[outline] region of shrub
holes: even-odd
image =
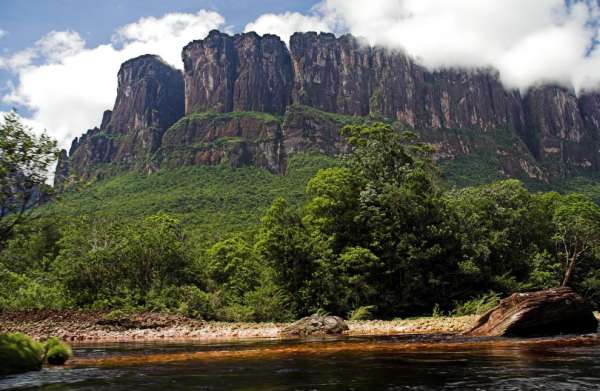
[[[246,305],[234,303],[221,308],[218,312],[218,319],[229,322],[250,322],[254,320],[254,310],[250,307]]]
[[[294,319],[295,315],[291,308],[291,301],[284,291],[267,278],[265,278],[256,290],[245,293],[244,302],[253,309],[253,320],[260,322],[268,321],[285,322]]]
[[[0,264],[0,310],[43,309],[41,308],[62,309],[70,305],[68,298],[66,298],[62,289],[56,282],[50,281],[46,278],[35,279],[23,274],[15,273]]]
[[[433,308],[431,317],[432,316],[434,318],[438,318],[443,316],[444,315],[442,310],[440,308],[439,304],[436,303]]]
[[[211,320],[215,319],[215,298],[210,294],[201,290],[196,285],[184,285],[182,286],[170,286],[155,294],[150,295],[147,308],[151,310],[170,313],[175,313],[196,319]]]
[[[362,306],[357,308],[350,312],[349,316],[349,320],[354,321],[364,320],[368,320],[372,319],[372,311],[376,308],[373,304],[368,306]]]
[[[43,346],[28,336],[20,333],[9,333],[7,334],[0,334],[0,366],[0,375],[4,375],[20,373],[37,370],[40,370],[43,362],[44,350]]]
[[[69,345],[60,341],[57,337],[51,337],[46,341],[45,346],[45,356],[48,363],[52,365],[64,365],[68,359],[70,359],[73,355],[72,351]]]
[[[485,313],[492,309],[498,305],[500,301],[500,295],[491,291],[490,293],[482,295],[476,298],[466,301],[462,303],[455,303],[455,307],[452,314],[457,316],[474,315],[480,315]]]

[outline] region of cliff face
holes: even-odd
[[[292,93],[295,102],[335,113],[364,116],[370,114],[377,114],[392,118],[416,128],[473,128],[487,130],[502,128],[523,129],[524,117],[518,92],[504,90],[495,73],[481,70],[469,71],[450,70],[435,72],[430,72],[415,63],[403,53],[382,48],[371,48],[362,44],[355,38],[348,35],[337,38],[333,34],[297,33],[291,37],[290,46],[294,70],[294,89]]]
[[[162,141],[162,146],[155,157],[155,163],[159,166],[177,167],[185,165],[214,165],[226,163],[233,167],[240,167],[246,165],[254,165],[265,168],[274,173],[282,173],[285,169],[286,156],[283,148],[281,122],[279,118],[271,115],[255,112],[240,114],[220,114],[212,112],[189,115],[179,121],[166,132]]]
[[[290,49],[293,63],[294,75],[293,98],[296,103],[314,107],[329,112],[352,115],[369,115],[370,82],[371,78],[370,56],[371,52],[370,48],[364,47],[353,37],[346,35],[338,39],[333,34],[297,33],[290,38]]]
[[[291,99],[292,73],[289,53],[284,43],[275,35],[266,35],[261,37],[254,33],[231,36],[213,30],[206,39],[192,42],[183,49],[183,56],[186,91],[185,107],[187,113],[211,110],[219,112],[244,111],[253,111],[283,114]]]
[[[117,152],[113,160],[125,163],[130,163],[153,152],[160,146],[163,133],[184,114],[184,87],[182,74],[164,62],[158,56],[146,55],[128,61],[123,64],[118,74],[118,84],[117,97],[110,119],[105,128],[107,133],[121,137]]]
[[[527,131],[526,140],[532,152],[540,161],[547,162],[552,170],[558,172],[563,175],[575,169],[598,169],[598,124],[600,105],[598,94],[584,95],[579,98],[564,88],[549,86],[530,89],[524,100],[524,104],[527,115]]]
[[[128,167],[146,158],[160,147],[163,133],[175,122],[184,115],[184,86],[182,73],[166,64],[159,56],[145,55],[126,61],[119,70],[117,96],[113,110],[104,112],[100,126],[89,130],[80,137],[74,140],[69,151],[69,162],[63,156],[60,162],[61,175],[55,175],[55,185],[60,186],[72,175],[86,180],[95,175],[94,167],[100,164],[112,164]]]
[[[437,159],[454,160],[477,155],[486,157],[501,175],[533,178],[544,181],[575,172],[600,169],[600,94],[588,93],[578,97],[564,88],[540,85],[524,94],[503,88],[497,73],[486,69],[429,71],[402,52],[369,46],[349,35],[337,37],[331,34],[297,33],[291,37],[289,48],[276,36],[251,33],[228,35],[213,30],[205,39],[191,42],[183,50],[183,75],[155,56],[142,56],[124,63],[119,72],[118,94],[113,110],[105,113],[100,127],[92,129],[74,142],[67,157],[62,155],[59,179],[70,173],[87,179],[94,175],[92,167],[108,164],[131,166],[145,159],[149,167],[228,163],[233,166],[254,164],[276,173],[284,173],[288,154],[310,151],[335,154],[348,149],[339,135],[339,129],[346,123],[372,117],[394,122],[395,126],[412,128],[438,147]]]

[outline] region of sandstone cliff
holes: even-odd
[[[74,139],[68,154],[68,162],[63,152],[60,157],[54,186],[61,187],[70,175],[80,179],[88,179],[99,174],[95,168],[101,164],[110,164],[120,167],[130,167],[136,164],[158,149],[161,144],[163,133],[175,122],[184,115],[184,86],[182,73],[166,64],[159,56],[145,55],[130,60],[122,64],[118,74],[118,82],[117,97],[112,111],[105,111],[100,126],[89,130],[80,137]]]
[[[488,69],[445,69],[431,72],[402,52],[368,45],[349,35],[338,37],[331,34],[297,33],[292,36],[288,48],[277,36],[252,33],[229,35],[213,30],[205,39],[194,41],[183,48],[183,75],[155,56],[145,55],[124,63],[120,71],[117,97],[113,110],[105,113],[100,127],[92,129],[74,141],[68,156],[62,154],[56,177],[58,187],[69,175],[85,179],[101,176],[107,166],[151,168],[195,164],[257,165],[276,173],[284,173],[288,154],[314,151],[333,155],[347,149],[338,131],[345,124],[378,119],[388,121],[398,128],[410,128],[438,147],[437,158],[446,161],[474,158],[484,159],[489,170],[498,174],[545,181],[586,171],[595,172],[599,169],[600,131],[600,94],[591,92],[576,96],[572,91],[556,86],[538,86],[524,94],[503,88],[496,71]]]
[[[232,36],[212,30],[206,39],[192,42],[183,49],[183,56],[186,91],[185,107],[187,113],[211,110],[219,112],[242,111],[253,111],[283,114],[291,99],[292,75],[290,56],[285,44],[277,36],[271,35],[259,36],[255,33],[251,33]]]

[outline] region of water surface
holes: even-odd
[[[73,348],[77,358],[68,368],[46,368],[42,371],[0,378],[0,390],[14,389],[69,390],[131,390],[140,389],[152,391],[189,390],[263,390],[267,391],[292,390],[522,390],[600,390],[600,341],[595,337],[589,338],[523,341],[499,339],[468,339],[441,335],[436,336],[360,337],[303,341],[266,340],[210,343],[206,342],[82,345]]]

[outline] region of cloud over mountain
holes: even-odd
[[[534,0],[325,0],[315,6],[309,15],[298,15],[282,14],[259,18],[245,27],[289,36],[289,26],[294,25],[294,21],[307,21],[325,31],[340,33],[348,32],[367,39],[370,44],[404,50],[429,68],[452,67],[492,67],[499,70],[503,81],[507,87],[525,89],[537,83],[552,82],[577,89],[596,88],[600,82],[600,50],[593,45],[598,37],[598,22],[600,18],[600,7],[594,1]]]

